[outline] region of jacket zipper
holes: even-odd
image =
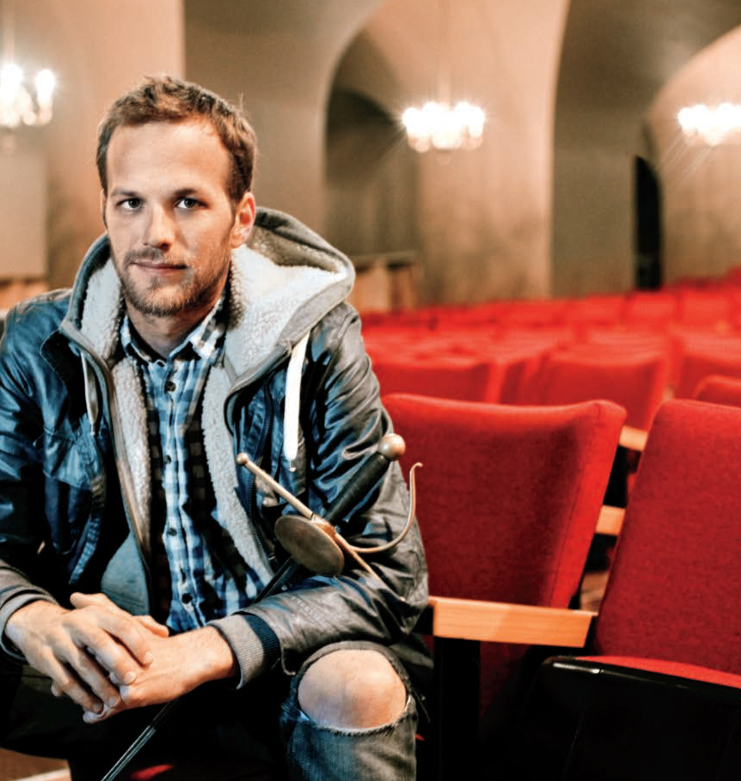
[[[259,509],[257,505],[256,478],[252,473],[248,473],[246,480],[246,493],[249,504],[248,516],[253,525],[257,539],[270,567],[275,573],[278,563],[273,546],[269,544],[266,538],[266,533],[259,519]],[[266,439],[271,430],[274,410],[273,401],[266,389],[267,385],[277,371],[277,367],[274,371],[263,377],[263,383],[258,391],[263,397],[263,402],[266,410],[265,421],[260,430],[257,445],[257,453],[263,453]],[[229,429],[231,433],[233,442],[237,444],[237,436],[233,418],[230,414],[227,419]],[[225,410],[235,392],[249,384],[248,382],[243,382],[233,388],[225,402]]]

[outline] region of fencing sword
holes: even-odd
[[[414,517],[415,494],[414,479],[415,463],[410,472],[410,495],[411,509],[405,526],[396,538],[387,543],[370,547],[350,545],[335,527],[368,494],[388,468],[390,463],[399,459],[405,452],[405,442],[398,434],[388,433],[381,439],[377,449],[365,463],[353,481],[323,517],[316,514],[249,459],[246,453],[238,454],[237,461],[270,487],[301,515],[283,515],[276,521],[274,529],[276,537],[284,549],[291,557],[288,562],[291,567],[302,566],[312,573],[332,577],[338,576],[344,568],[346,555],[373,577],[378,577],[362,557],[366,555],[388,551],[398,546],[410,530]]]
[[[370,547],[361,547],[349,544],[335,526],[369,494],[386,472],[391,463],[401,458],[405,451],[405,442],[398,434],[388,433],[382,437],[376,450],[359,469],[353,480],[323,517],[318,515],[264,471],[244,453],[239,453],[236,458],[237,462],[270,487],[292,507],[299,512],[299,516],[283,515],[275,523],[276,537],[289,556],[255,601],[260,601],[280,591],[300,569],[305,569],[311,573],[331,577],[337,577],[345,567],[345,555],[374,578],[379,578],[362,556],[389,551],[397,547],[407,535],[413,525],[416,503],[414,473],[419,464],[414,464],[409,472],[410,495],[410,508],[407,520],[401,532],[389,542]],[[123,770],[152,738],[182,701],[181,696],[162,706],[151,721],[100,781],[115,781]]]

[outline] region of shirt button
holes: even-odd
[[[176,384],[171,380],[167,380],[164,387],[166,392],[171,392],[175,391],[176,387]]]
[[[172,528],[168,528],[167,533],[170,536],[175,536],[177,535],[177,531],[176,529],[171,527]]]
[[[170,464],[172,460],[171,456],[169,454],[164,456],[164,463],[166,464]]]
[[[183,604],[189,604],[192,600],[192,596],[188,593],[186,593],[182,595],[181,600]]]

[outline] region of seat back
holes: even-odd
[[[722,375],[709,375],[700,382],[694,394],[695,400],[741,407],[741,378],[733,378]]]
[[[738,608],[741,589],[741,557],[739,465],[741,461],[741,409],[689,400],[666,401],[657,413],[644,450],[614,556],[611,572],[595,629],[594,650],[601,655],[646,657],[706,666],[726,672],[741,673],[741,612]]]
[[[536,381],[538,387],[534,399],[536,403],[554,405],[572,404],[592,399],[608,399],[624,407],[627,412],[627,425],[641,429],[648,429],[654,414],[663,399],[668,377],[668,357],[662,352],[643,352],[636,354],[623,354],[608,352],[595,346],[591,355],[583,352],[555,352],[549,355]]]
[[[525,407],[465,402],[401,394],[383,397],[397,432],[406,440],[406,451],[401,464],[406,473],[415,461],[424,464],[416,473],[418,518],[427,557],[431,595],[565,607],[577,592],[615,455],[625,410],[611,402],[597,401],[561,407]],[[479,709],[483,711],[513,672],[526,648],[487,643],[481,650],[481,663]]]
[[[424,465],[417,473],[417,513],[427,555],[431,593],[435,595],[517,602],[525,604],[566,606],[578,587],[626,413],[614,403],[598,401],[563,407],[523,407],[472,403],[401,394],[383,397],[396,429],[407,442],[401,466],[406,470],[417,460]]]
[[[488,401],[495,393],[500,381],[496,373],[496,366],[490,362],[473,358],[438,357],[420,358],[405,355],[398,358],[379,358],[372,361],[372,368],[379,382],[382,394],[398,393],[402,392],[427,395],[436,397],[476,401]]]
[[[741,355],[739,351],[741,344],[736,337],[725,340],[720,340],[716,343],[697,344],[687,347],[681,357],[674,394],[675,398],[694,398],[701,381],[711,375],[721,375],[741,379]]]

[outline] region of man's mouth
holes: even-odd
[[[143,267],[153,270],[165,272],[170,271],[182,270],[186,267],[181,264],[161,263],[145,260],[135,261],[133,265],[137,265]]]
[[[144,252],[146,253],[132,253],[127,253],[126,260],[126,266],[136,266],[156,272],[165,273],[181,271],[187,268],[186,264],[175,262],[167,259],[160,253]]]

